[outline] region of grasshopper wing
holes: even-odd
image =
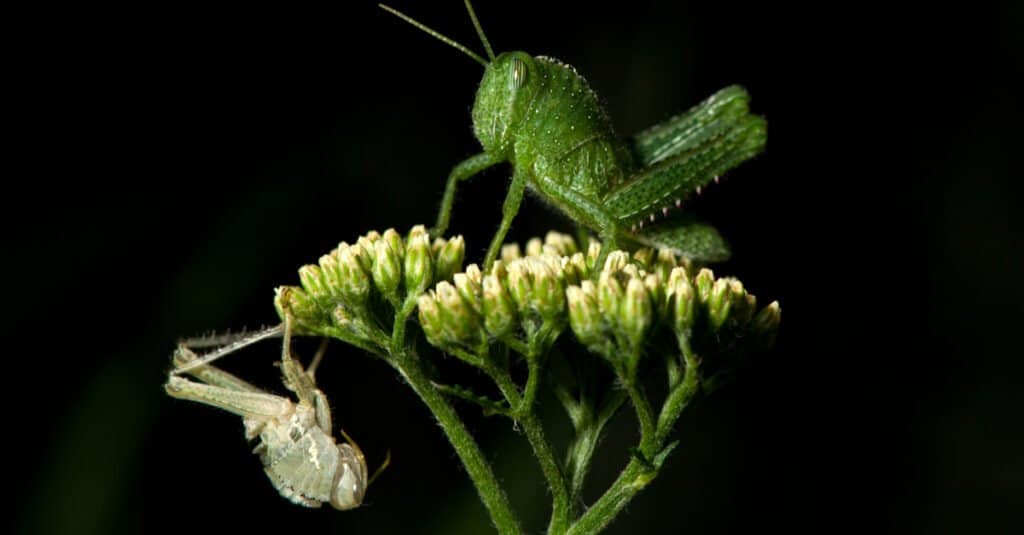
[[[743,87],[735,85],[722,89],[687,111],[635,134],[629,141],[637,162],[644,167],[649,167],[669,157],[695,148],[707,142],[708,138],[716,130],[713,125],[733,123],[749,114],[749,95]]]

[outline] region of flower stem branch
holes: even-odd
[[[491,517],[493,523],[499,533],[511,535],[522,533],[519,523],[509,504],[508,500],[492,469],[475,440],[465,427],[455,411],[442,394],[433,387],[419,363],[413,355],[403,352],[398,354],[393,354],[389,360],[431,411],[465,467]]]

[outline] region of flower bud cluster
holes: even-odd
[[[621,251],[610,252],[595,282],[584,280],[578,285],[570,285],[567,289],[570,326],[580,342],[603,357],[626,379],[633,378],[640,358],[658,326],[667,326],[678,337],[689,339],[700,335],[716,343],[753,334],[766,345],[770,345],[780,320],[780,307],[776,301],[757,313],[755,296],[747,292],[740,281],[731,277],[716,278],[710,269],[701,269],[692,277],[693,265],[665,250],[640,249],[631,256]]]
[[[474,263],[465,272],[454,275],[452,284],[442,280],[432,291],[418,297],[420,323],[430,343],[448,352],[457,349],[483,355],[489,340],[515,337],[542,351],[556,339],[566,323],[565,289],[568,284],[577,284],[586,273],[583,256],[576,249],[572,237],[552,232],[543,241],[536,239],[528,241],[525,256],[517,244],[504,245],[501,257],[485,275]]]
[[[281,317],[288,311],[299,330],[315,334],[354,337],[363,341],[372,340],[370,331],[378,325],[389,325],[395,311],[438,281],[450,278],[461,269],[465,253],[465,243],[461,236],[447,240],[437,239],[431,242],[425,227],[415,226],[403,239],[393,228],[381,233],[372,231],[361,237],[353,244],[343,243],[319,259],[318,265],[306,265],[299,269],[300,287],[278,288],[275,304]]]

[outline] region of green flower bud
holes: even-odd
[[[319,301],[330,299],[330,290],[325,279],[322,271],[318,266],[310,265],[304,265],[299,270],[299,276],[301,284],[303,288],[312,299]]]
[[[651,271],[659,276],[663,281],[667,281],[671,272],[677,265],[675,254],[671,250],[665,249],[659,249],[656,254]]]
[[[722,278],[715,282],[712,288],[708,302],[708,313],[711,326],[713,330],[718,331],[729,317],[732,303],[730,288],[730,280],[727,278]]]
[[[459,295],[466,304],[476,311],[482,311],[482,282],[479,270],[474,263],[467,268],[467,273],[458,273],[453,276],[455,287]]]
[[[647,248],[640,248],[633,253],[632,258],[634,264],[647,271],[651,267],[655,252],[653,249]]]
[[[539,238],[532,238],[527,242],[526,247],[526,256],[531,257],[540,256],[543,252],[543,244]]]
[[[293,319],[304,324],[315,324],[322,321],[322,313],[314,300],[301,288],[289,286],[275,288],[275,295],[274,304],[280,318],[283,322],[286,317],[286,312],[291,315]]]
[[[511,333],[517,322],[516,309],[512,299],[501,283],[498,277],[494,275],[486,275],[482,281],[482,307],[486,329],[491,336],[500,338]]]
[[[576,335],[580,342],[588,346],[599,346],[605,341],[601,314],[596,300],[593,294],[585,291],[580,286],[569,286],[566,291],[570,327]],[[591,281],[585,281],[585,285]]]
[[[432,283],[434,273],[433,256],[430,249],[429,238],[425,231],[416,234],[416,228],[422,228],[422,226],[417,226],[411,234],[407,244],[407,250],[404,261],[404,274],[405,286],[407,295],[418,295],[425,291]]]
[[[446,281],[441,281],[436,288],[436,298],[439,306],[443,332],[447,333],[445,338],[452,342],[464,345],[472,349],[478,348],[484,339],[481,332],[477,314],[464,302],[456,289]]]
[[[586,264],[590,272],[596,269],[601,269],[595,266],[596,263],[601,251],[601,243],[595,239],[590,239],[586,256]]]
[[[552,267],[551,262],[559,262],[555,257],[549,255],[535,259],[527,264],[533,280],[532,302],[533,306],[545,321],[552,322],[558,322],[565,310],[565,297],[564,282],[560,275],[562,270]]]
[[[394,251],[386,237],[374,243],[374,260],[372,268],[373,279],[376,286],[388,299],[393,301],[397,300],[397,291],[402,279],[400,256]]]
[[[423,294],[419,296],[417,300],[418,306],[418,316],[421,327],[427,339],[432,345],[439,346],[443,345],[443,329],[441,323],[440,311],[433,290],[428,294]]]
[[[572,285],[578,285],[584,280],[589,279],[589,270],[587,267],[585,258],[582,253],[577,252],[570,257],[563,258],[562,267],[566,283]]]
[[[556,256],[571,256],[579,251],[574,240],[571,235],[550,231],[546,234],[544,242],[546,251],[549,247]]]
[[[338,258],[339,288],[344,299],[354,306],[361,306],[365,304],[369,295],[370,285],[369,277],[357,255],[367,256],[361,246],[357,245],[352,247],[342,247],[337,254]]]
[[[643,278],[643,283],[650,297],[654,312],[656,318],[663,318],[667,316],[668,303],[665,285],[660,277],[650,273]]]
[[[349,253],[358,263],[364,273],[368,274],[372,273],[373,260],[374,256],[374,243],[364,237],[360,237],[358,241],[355,245],[349,246],[346,244],[339,245],[339,255],[342,250],[348,249]]]
[[[520,260],[509,263],[506,269],[507,273],[507,286],[509,293],[516,305],[517,309],[520,314],[525,314],[531,306],[532,282],[528,270],[524,262]]]
[[[781,309],[778,301],[774,301],[759,312],[754,318],[751,325],[751,331],[756,335],[763,346],[768,347],[774,344],[775,339],[778,327],[781,321]]]
[[[382,235],[381,240],[385,241],[400,261],[403,258],[405,253],[405,247],[401,236],[393,229],[387,229]]]
[[[323,255],[319,258],[318,262],[327,291],[333,296],[341,297],[341,278],[336,253]]]
[[[503,244],[501,250],[500,259],[506,263],[506,264],[514,260],[522,257],[518,243],[512,243],[510,244]]]
[[[644,338],[653,320],[653,309],[649,295],[642,281],[638,278],[630,278],[626,286],[625,294],[620,304],[617,321],[619,328],[630,343],[635,352],[642,347]]]
[[[444,243],[437,253],[437,258],[435,270],[435,280],[450,280],[455,273],[461,270],[465,256],[465,242],[462,236],[457,236]]]
[[[736,279],[730,279],[731,314],[732,322],[736,325],[741,327],[747,325],[756,310],[756,297],[748,293],[743,286],[742,282]]]
[[[597,288],[598,305],[603,316],[607,318],[612,318],[616,317],[623,294],[623,290],[617,279],[606,271],[603,271],[600,276]]]
[[[613,273],[621,270],[629,264],[629,256],[627,252],[617,250],[609,253],[606,259],[605,264],[603,267],[603,271]]]
[[[696,305],[695,292],[693,286],[690,282],[685,267],[676,267],[670,272],[667,293],[670,301],[672,325],[677,334],[688,334],[692,328],[696,318]]]
[[[698,273],[694,280],[694,285],[699,302],[706,305],[709,301],[712,287],[715,283],[713,271],[707,268],[703,268]]]

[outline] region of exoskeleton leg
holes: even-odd
[[[248,419],[266,420],[287,412],[293,404],[286,398],[260,391],[238,390],[227,387],[200,383],[172,374],[165,385],[166,392],[172,397],[194,401],[216,407]]]
[[[486,153],[480,153],[465,160],[455,166],[448,177],[442,202],[435,226],[431,231],[432,237],[442,237],[446,231],[449,224],[450,216],[458,182],[469,179],[484,170],[500,162]]]

